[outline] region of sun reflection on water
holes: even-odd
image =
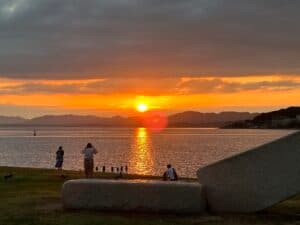
[[[152,151],[151,147],[151,143],[150,139],[149,134],[146,128],[138,128],[135,130],[134,141],[132,148],[130,160],[130,171],[131,173],[140,174],[148,174],[151,169],[153,165]]]

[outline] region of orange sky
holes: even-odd
[[[15,0],[0,1],[0,28],[1,32],[0,51],[0,115],[13,115],[24,116],[29,118],[47,114],[93,114],[103,116],[120,115],[127,116],[136,114],[135,107],[140,101],[148,105],[149,109],[158,109],[168,114],[188,110],[211,112],[228,111],[248,111],[263,112],[299,104],[300,86],[300,46],[299,13],[300,1],[288,1],[284,4],[277,1],[221,1],[217,0],[195,1],[176,1],[172,0],[156,1],[143,0],[131,1],[111,0],[107,1]]]
[[[129,79],[125,82],[121,80],[98,79],[84,80],[20,80],[4,79],[0,80],[0,105],[13,106],[13,111],[8,109],[2,114],[17,115],[23,115],[30,117],[46,114],[61,114],[65,113],[88,114],[94,114],[103,116],[120,115],[129,116],[137,113],[135,109],[138,103],[144,103],[148,105],[149,109],[161,110],[167,114],[186,110],[209,111],[224,111],[228,110],[247,111],[264,111],[299,104],[300,94],[300,78],[275,75],[273,76],[259,76],[216,78],[212,77],[196,78],[187,77],[162,79],[158,80],[152,79],[145,80],[139,79]]]

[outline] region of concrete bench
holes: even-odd
[[[199,181],[205,186],[205,192],[209,207],[212,211],[219,212],[257,212],[300,193],[300,132],[298,132],[263,145],[248,151],[223,160],[199,169],[197,173]]]
[[[63,204],[64,208],[69,209],[115,210],[130,211],[157,212],[188,213],[200,213],[204,211],[206,207],[206,201],[203,192],[203,188],[199,183],[181,182],[148,181],[142,180],[113,180],[91,179],[68,180],[63,186],[62,193]]]

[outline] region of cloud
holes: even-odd
[[[209,94],[249,92],[264,92],[268,91],[272,92],[300,90],[300,80],[293,78],[285,79],[281,77],[276,77],[264,77],[257,81],[251,80],[243,80],[243,78],[173,78],[149,79],[145,80],[140,78],[129,78],[125,80],[120,78],[80,81],[82,80],[64,81],[58,80],[50,82],[48,81],[23,80],[16,83],[13,81],[8,82],[4,85],[0,86],[0,95],[19,95],[38,94],[53,95],[57,94],[78,95],[124,95],[144,95],[148,96],[169,95],[175,96],[178,95],[205,94]]]
[[[148,79],[146,80],[138,78],[131,78],[124,80],[125,79],[116,78],[114,79],[101,79],[83,80],[85,81],[77,80],[69,81],[67,80],[63,81],[59,80],[51,81],[40,80],[42,81],[28,80],[18,81],[16,84],[14,80],[11,80],[4,85],[0,86],[0,95],[10,94],[14,95],[39,94],[47,94],[51,95],[56,94],[95,94],[102,95],[111,94],[152,95],[171,94],[176,84],[181,80],[176,78],[152,79]]]
[[[182,94],[196,94],[219,93],[235,93],[249,91],[262,91],[266,92],[270,91],[274,92],[279,91],[283,91],[300,90],[300,80],[277,80],[273,81],[271,80],[267,80],[255,82],[256,81],[244,82],[233,81],[216,78],[211,79],[207,79],[203,78],[204,79],[189,79],[186,81],[182,81],[177,87],[178,92]]]
[[[33,0],[1,0],[0,5],[0,76],[12,78],[43,79],[121,78],[128,77],[171,77],[192,76],[199,77],[208,75],[217,77],[228,76],[239,76],[253,74],[300,74],[300,69],[298,60],[300,56],[300,31],[298,27],[300,2],[295,0],[284,1],[274,0],[270,1],[252,0],[191,0],[187,1],[177,0],[141,0],[137,1],[117,0],[76,0],[72,1],[50,0],[37,1]]]

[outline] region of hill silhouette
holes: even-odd
[[[266,113],[261,113],[251,120],[238,121],[224,127],[227,128],[270,128],[274,129],[278,128],[282,129],[291,128],[300,128],[300,107],[291,107],[283,109],[282,109]]]
[[[169,116],[169,126],[174,127],[218,127],[226,125],[236,121],[252,119],[256,116],[258,115],[258,113],[240,112],[232,112],[210,113],[204,113],[192,111],[187,111],[185,112],[179,113]]]
[[[44,116],[38,117],[30,119],[26,119],[18,117],[18,120],[14,117],[6,117],[5,116],[6,120],[0,120],[0,125],[30,126],[98,126],[121,127],[136,127],[143,126],[142,118],[138,117],[123,117],[119,116],[109,117],[101,117],[90,115],[46,115]],[[168,121],[169,127],[218,127],[233,123],[233,122],[242,120],[251,119],[258,115],[257,113],[239,112],[232,112],[210,113],[204,113],[192,111],[188,111],[179,113],[168,116]]]
[[[16,117],[4,116],[0,116],[0,124],[3,125],[17,124],[21,124],[26,122],[27,120],[21,117]]]

